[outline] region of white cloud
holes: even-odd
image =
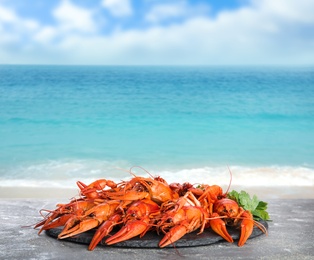
[[[0,21],[1,23],[6,22],[11,22],[11,23],[16,21],[17,19],[18,21],[18,18],[15,13],[11,10],[2,6],[0,6]]]
[[[164,4],[160,4],[153,6],[153,7],[146,15],[146,20],[150,22],[156,23],[167,19],[181,17],[186,15],[189,11],[185,3],[183,2],[178,2],[176,3]]]
[[[39,28],[39,24],[35,20],[27,19],[22,19],[11,9],[0,5],[0,48],[2,44],[13,44],[17,42],[22,40],[27,42],[29,37]]]
[[[18,26],[21,30],[21,31],[25,29],[29,30],[33,30],[38,28],[39,25],[38,24],[35,20],[27,19],[21,19],[14,11],[10,9],[0,5],[0,25],[5,26],[9,26],[12,28],[18,29]]]
[[[26,27],[23,19],[19,17],[12,11],[0,18],[0,53],[5,55],[0,57],[0,63],[11,61],[15,63],[50,63],[73,64],[123,64],[127,65],[136,64],[202,64],[206,65],[225,64],[313,64],[314,58],[314,37],[313,33],[314,29],[314,2],[310,0],[304,0],[297,3],[293,0],[252,0],[252,4],[241,9],[225,11],[218,14],[216,18],[192,16],[179,24],[163,27],[155,23],[145,29],[138,29],[118,30],[106,35],[98,32],[92,10],[81,9],[65,0],[55,13],[58,23],[54,26],[41,26],[31,21]],[[33,41],[26,45],[16,36],[21,34],[20,29],[6,30],[4,19],[12,24],[23,24],[25,31]],[[21,46],[7,51],[4,38]],[[168,12],[168,16],[184,15],[184,8],[176,13],[174,11]]]
[[[98,29],[96,23],[94,19],[94,11],[92,10],[82,8],[75,5],[68,0],[63,0],[60,4],[56,9],[52,10],[52,14],[56,21],[56,25],[42,26],[37,31],[34,35],[34,40],[40,43],[49,45],[50,43],[56,44],[56,41],[64,39],[71,36],[72,34],[77,35],[81,35],[81,37],[86,37],[86,35],[90,35],[96,33]]]
[[[54,17],[56,18],[59,23],[59,29],[68,31],[69,30],[73,30],[83,32],[95,32],[97,27],[93,18],[93,12],[90,10],[85,9],[77,6],[73,4],[68,0],[63,0],[60,5],[53,12]]]
[[[151,10],[147,13],[145,17],[146,21],[154,23],[159,23],[168,20],[179,18],[184,18],[196,16],[204,14],[209,11],[209,6],[201,5],[190,6],[186,1],[175,1],[177,2],[156,4],[152,6]]]
[[[309,0],[295,1],[291,0],[287,1],[279,0],[275,1],[269,0],[257,1],[259,0],[253,0],[253,5],[262,13],[271,15],[280,19],[301,22],[314,22],[313,9],[313,1]]]
[[[84,61],[88,63],[107,64],[304,64],[313,63],[314,36],[310,37],[301,33],[304,27],[314,26],[311,20],[311,12],[304,12],[304,8],[301,1],[296,5],[292,1],[281,1],[282,5],[291,5],[286,13],[278,14],[277,8],[272,6],[270,1],[264,1],[265,5],[257,4],[236,10],[221,12],[216,19],[206,18],[192,18],[183,23],[166,27],[155,26],[144,31],[137,29],[125,31],[120,31],[108,36],[99,36],[92,39],[81,39],[77,47],[81,56],[76,56],[74,62]],[[314,4],[305,1],[306,9],[314,10]],[[298,29],[291,30],[291,24]],[[304,13],[306,13],[308,17],[304,17]],[[72,44],[76,42],[72,39]]]
[[[34,40],[35,40],[41,43],[48,43],[54,40],[58,35],[58,30],[54,27],[50,26],[46,26],[38,30],[38,31],[34,36]]]
[[[113,16],[121,17],[124,16],[128,16],[132,14],[133,12],[131,5],[130,0],[103,0],[102,2],[102,6],[106,8],[110,11]]]

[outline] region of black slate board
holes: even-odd
[[[209,229],[205,229],[203,233],[198,235],[197,234],[198,231],[187,234],[178,241],[174,243],[176,248],[183,247],[201,246],[213,244],[218,242],[225,241],[224,239]],[[159,235],[155,232],[147,232],[144,237],[140,238],[139,237],[135,237],[129,240],[112,245],[110,247],[136,248],[159,248],[158,245],[159,241],[163,238],[163,234]],[[91,241],[96,230],[92,230],[83,233],[74,237],[64,239],[62,240],[83,244],[90,244]],[[56,239],[61,232],[63,227],[51,229],[46,231],[46,234]],[[228,231],[234,240],[238,240],[240,236],[240,230],[232,227],[228,227]],[[249,239],[251,239],[264,234],[261,230],[254,226],[253,232]],[[258,221],[262,224],[268,229],[268,225],[266,221]],[[99,243],[99,245],[104,246],[109,246],[103,243]],[[173,244],[166,247],[170,247],[173,248]],[[113,234],[117,231],[115,230],[111,233]],[[102,240],[105,241],[106,238]]]

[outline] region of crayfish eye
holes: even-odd
[[[136,214],[134,213],[131,214],[132,217],[136,217]]]
[[[167,219],[167,221],[168,223],[172,223],[173,222],[172,218],[171,218]]]
[[[97,216],[94,214],[96,213],[92,213],[88,216],[93,217]]]

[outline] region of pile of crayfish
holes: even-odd
[[[139,235],[143,237],[147,232],[153,230],[159,234],[164,234],[158,245],[162,248],[175,242],[188,233],[198,230],[198,234],[202,233],[205,228],[210,228],[219,235],[229,242],[234,242],[228,232],[225,225],[239,226],[241,230],[238,246],[243,246],[252,233],[254,225],[267,234],[267,229],[259,222],[254,220],[251,212],[240,207],[236,201],[227,198],[228,191],[224,193],[221,187],[217,185],[198,184],[196,187],[189,183],[176,183],[168,184],[162,177],[141,177],[134,175],[129,181],[122,181],[118,183],[105,179],[99,179],[87,185],[78,180],[79,196],[66,204],[57,204],[56,210],[41,210],[43,219],[35,225],[35,229],[41,227],[38,234],[45,230],[64,226],[57,238],[62,239],[75,236],[92,229],[97,229],[89,246],[89,250],[93,250],[100,242],[110,245],[127,240]],[[121,228],[115,234],[111,234],[114,227]],[[46,212],[45,216],[42,212]]]

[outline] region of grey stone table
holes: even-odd
[[[269,212],[272,222],[269,222],[269,232],[268,236],[263,235],[253,239],[248,240],[245,246],[240,248],[234,243],[223,242],[207,246],[191,247],[187,248],[143,249],[136,249],[118,248],[99,246],[93,251],[88,251],[86,245],[78,244],[54,239],[45,234],[37,235],[37,231],[32,228],[22,228],[22,226],[32,224],[40,220],[38,211],[42,208],[50,209],[54,209],[57,203],[66,202],[68,200],[52,199],[47,200],[29,199],[1,199],[0,216],[0,259],[150,259],[179,259],[183,257],[187,259],[314,259],[314,199],[307,199],[285,200],[274,199],[268,200],[269,206]]]

